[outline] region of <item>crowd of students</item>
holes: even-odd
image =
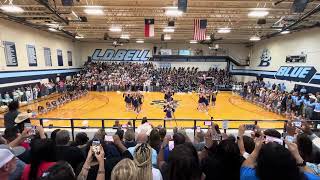
[[[65,82],[66,89],[70,89],[72,90],[78,88],[96,91],[125,91],[129,90],[136,91],[138,90],[143,91],[161,91],[169,86],[176,92],[186,92],[197,91],[201,82],[207,79],[210,85],[214,86],[223,85],[229,85],[232,81],[231,75],[225,70],[215,68],[211,68],[207,71],[198,71],[198,68],[157,68],[153,63],[109,63],[87,62],[81,72]]]
[[[17,101],[21,103],[29,103],[40,98],[46,97],[51,94],[57,91],[57,84],[53,83],[52,79],[51,81],[50,81],[46,83],[39,83],[32,85],[22,86],[12,90],[11,92],[7,91],[6,91],[2,96],[0,92],[0,106],[4,105],[8,105],[9,103],[13,101]]]
[[[93,138],[89,138],[87,134],[83,132],[76,134],[75,141],[71,141],[70,134],[67,130],[56,129],[48,136],[41,126],[30,128],[18,129],[14,126],[5,129],[4,133],[0,138],[0,176],[2,180],[14,180],[18,179],[27,180],[76,180],[102,180],[106,179],[117,180],[201,180],[222,179],[230,180],[234,179],[249,180],[257,179],[266,180],[281,180],[285,179],[296,180],[320,180],[320,158],[319,154],[320,146],[320,138],[311,131],[309,122],[302,122],[301,127],[297,127],[290,121],[286,123],[285,130],[283,134],[274,129],[262,129],[257,125],[240,125],[236,135],[221,133],[218,125],[213,123],[205,130],[198,128],[194,137],[188,136],[185,130],[177,127],[173,129],[173,134],[169,135],[164,127],[154,127],[145,117],[141,124],[135,131],[128,125],[122,127],[119,123],[115,125],[116,133],[106,133],[104,129],[100,129],[94,134]]]
[[[269,82],[265,83],[264,81],[252,81],[247,83],[239,84],[235,85],[233,89],[240,92],[240,95],[244,98],[253,102],[271,111],[284,115],[284,116],[293,115],[301,119],[302,118],[309,120],[320,120],[320,91],[314,94],[307,92],[306,87],[301,87],[301,89],[294,88],[291,92],[287,92],[284,84],[272,84]]]

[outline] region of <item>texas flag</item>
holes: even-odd
[[[154,19],[145,19],[145,37],[154,37]]]

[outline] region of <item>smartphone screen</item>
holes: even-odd
[[[32,129],[32,127],[31,123],[24,123],[24,128],[27,129]]]
[[[294,121],[293,123],[292,121],[293,126],[297,127],[301,127],[302,123],[299,121]]]
[[[222,135],[220,134],[216,134],[212,136],[212,140],[217,141],[221,141],[222,139]]]
[[[281,139],[269,136],[265,136],[266,143],[267,142],[273,142],[277,143],[281,145],[283,145],[283,140]]]
[[[95,153],[99,153],[100,151],[100,141],[98,140],[94,140],[92,143],[93,152]]]
[[[212,121],[204,121],[204,125],[207,126],[212,126]]]
[[[168,147],[169,145],[169,151],[172,151],[174,147],[174,141],[169,141]]]
[[[293,141],[294,143],[294,137],[292,136],[286,136],[285,138],[287,141],[292,143]]]
[[[255,125],[253,124],[247,124],[246,126],[245,124],[246,130],[254,130],[255,129]]]
[[[108,135],[105,135],[105,141],[108,142],[113,142],[113,137]]]

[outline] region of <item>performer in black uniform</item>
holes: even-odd
[[[132,108],[131,104],[132,106],[131,102],[132,104],[132,99],[130,93],[131,92],[127,92],[123,94],[124,100],[126,104],[126,107],[127,111],[131,109]]]

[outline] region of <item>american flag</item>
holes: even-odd
[[[204,40],[206,39],[206,35],[207,21],[206,19],[195,19],[194,22],[194,33],[193,40]]]

